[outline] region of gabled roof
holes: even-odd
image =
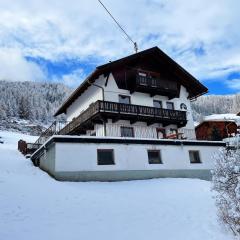
[[[157,47],[151,48],[128,56],[106,64],[96,67],[95,71],[90,74],[84,81],[70,96],[62,105],[55,114],[54,117],[62,113],[65,113],[67,108],[92,84],[99,76],[103,74],[107,74],[113,71],[113,70],[122,66],[125,66],[138,59],[144,57],[154,58],[156,61],[163,62],[168,65],[170,69],[178,75],[182,85],[186,87],[189,93],[189,99],[193,99],[205,93],[209,90],[204,86],[195,78],[178,64]]]

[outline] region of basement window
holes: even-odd
[[[98,149],[97,152],[97,161],[98,165],[112,165],[116,164],[114,162],[114,154],[113,149]]]
[[[121,132],[121,137],[134,137],[134,131],[133,127],[127,127],[121,126],[120,130]]]
[[[189,152],[190,163],[194,163],[192,164],[197,163],[201,163],[199,151],[191,150]]]
[[[160,150],[148,150],[148,160],[149,164],[162,164],[161,153],[160,155]]]

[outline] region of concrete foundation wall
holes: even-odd
[[[89,171],[67,172],[55,172],[54,178],[61,181],[118,181],[139,180],[155,178],[196,178],[206,180],[211,180],[211,174],[210,170],[149,170],[128,170],[123,171]]]
[[[55,149],[55,144],[52,144],[47,150],[43,150],[43,154],[41,156],[39,160],[39,167],[43,170],[47,172],[52,175],[54,175],[55,171],[55,160],[56,162],[55,156],[56,158]]]
[[[190,141],[186,144],[174,144],[174,140],[168,144],[163,141],[159,141],[159,144],[145,144],[105,143],[73,142],[63,141],[53,143],[46,147],[45,153],[40,157],[40,168],[46,171],[59,180],[76,181],[110,181],[153,178],[160,177],[182,177],[197,178],[209,180],[211,177],[210,170],[213,169],[213,161],[212,156],[221,147],[216,144],[209,145],[202,145],[199,141],[192,144]],[[97,149],[113,149],[114,153],[114,165],[98,165],[97,160]],[[160,150],[162,162],[162,164],[149,164],[148,159],[148,154],[147,150]],[[190,163],[189,150],[194,150],[199,151],[201,163]]]

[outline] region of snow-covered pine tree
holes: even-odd
[[[24,119],[29,120],[32,122],[42,122],[45,124],[50,124],[54,120],[53,115],[56,110],[62,103],[67,96],[69,96],[72,90],[62,84],[47,83],[31,82],[16,82],[0,81],[0,119],[2,123],[6,121],[18,119]]]
[[[222,149],[215,155],[215,167],[213,171],[213,189],[216,193],[216,204],[218,211],[219,218],[235,235],[240,236],[240,150]]]
[[[205,116],[213,114],[231,113],[235,113],[239,112],[240,108],[240,94],[235,94],[237,95],[208,95],[199,97],[196,101],[193,101],[191,105],[193,112],[194,119],[197,121],[201,121],[201,116]]]

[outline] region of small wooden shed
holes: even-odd
[[[196,138],[199,140],[209,140],[218,141],[228,137],[233,136],[237,134],[237,125],[234,121],[228,120],[210,120],[208,121],[204,121],[198,125],[195,129],[196,133]]]

